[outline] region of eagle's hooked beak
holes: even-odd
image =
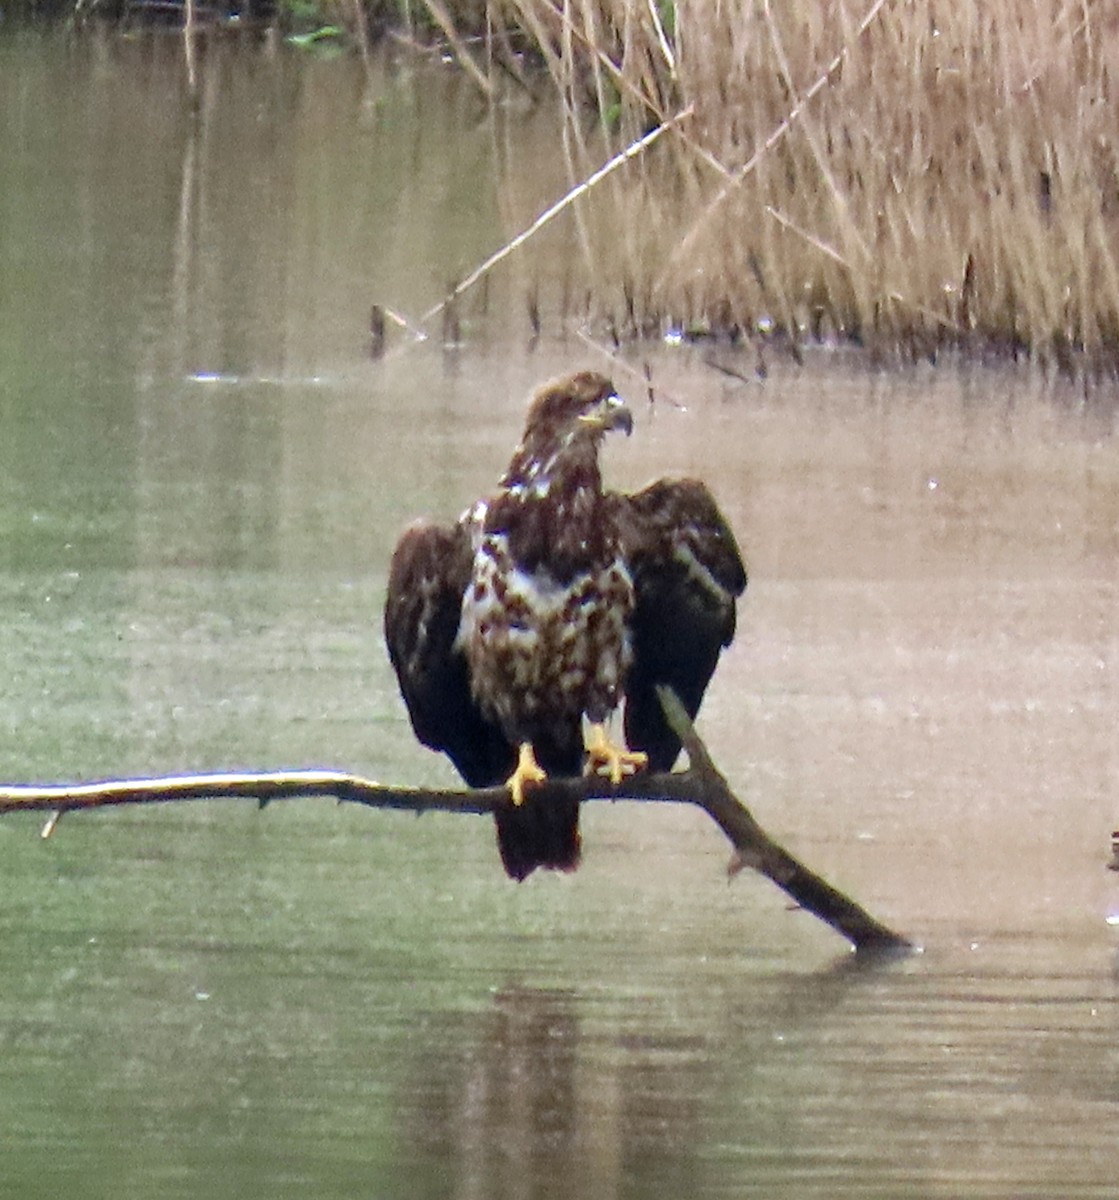
[[[632,435],[633,425],[633,417],[631,411],[617,394],[611,393],[603,398],[592,412],[581,414],[578,418],[580,422],[600,431],[623,430],[627,436]]]

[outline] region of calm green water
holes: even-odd
[[[1119,996],[1114,927],[1119,878],[1102,869],[1117,817],[1119,497],[1112,392],[1081,400],[990,370],[872,374],[831,354],[803,369],[776,361],[765,384],[734,384],[694,350],[648,349],[660,393],[606,468],[623,485],[670,470],[703,472],[739,530],[753,568],[740,636],[706,704],[702,725],[719,762],[770,830],[926,950],[892,967],[859,967],[832,935],[753,876],[725,881],[726,847],[697,813],[598,804],[585,814],[586,865],[575,877],[505,881],[486,821],[346,810],[326,800],[272,805],[196,804],[67,817],[45,844],[32,817],[0,820],[0,1196],[145,1197],[1112,1197],[1119,1186]],[[497,276],[456,352],[395,338],[383,363],[365,357],[367,309],[376,300],[414,316],[553,198],[557,166],[545,114],[491,121],[449,73],[314,62],[280,51],[215,48],[207,61],[203,123],[182,117],[174,42],[79,41],[7,34],[0,47],[0,779],[15,781],[324,765],[408,783],[448,783],[449,769],[412,741],[378,635],[386,562],[399,527],[422,512],[453,516],[500,472],[534,381],[599,358],[575,333],[527,345],[521,275]]]

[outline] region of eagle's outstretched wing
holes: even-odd
[[[516,752],[493,723],[485,718],[472,697],[466,660],[455,644],[460,621],[463,595],[469,581],[473,554],[469,532],[462,523],[450,527],[419,521],[404,532],[392,557],[384,617],[384,630],[387,647],[416,736],[424,745],[446,752],[465,781],[473,787],[491,786],[504,780],[516,765]]]
[[[658,480],[635,494],[615,496],[624,554],[634,582],[637,603],[631,622],[633,658],[626,685],[625,732],[629,748],[647,752],[651,770],[670,770],[680,750],[680,742],[665,721],[655,690],[658,683],[671,686],[694,719],[722,649],[731,643],[736,626],[736,601],[747,585],[746,570],[733,534],[707,487],[697,479]]]

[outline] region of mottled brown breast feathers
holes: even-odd
[[[632,583],[623,558],[612,506],[603,498],[597,452],[604,434],[613,428],[631,428],[631,419],[606,378],[586,373],[541,389],[531,407],[525,433],[496,494],[486,501],[468,587],[464,595],[459,643],[468,662],[473,693],[482,711],[501,726],[511,741],[564,744],[580,738],[581,718],[602,721],[619,704],[630,657],[628,622],[633,605]]]

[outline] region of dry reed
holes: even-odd
[[[878,349],[930,353],[947,346],[1028,354],[1069,369],[1115,372],[1119,362],[1119,123],[1110,76],[1119,57],[1119,10],[1106,0],[1008,0],[993,6],[958,5],[948,0],[789,1],[763,0],[563,0],[493,0],[487,10],[489,71],[520,38],[541,58],[562,98],[568,118],[565,146],[573,185],[657,124],[675,120],[671,135],[599,190],[581,228],[601,310],[620,308],[631,331],[774,331],[797,341],[813,337],[852,339]]]

